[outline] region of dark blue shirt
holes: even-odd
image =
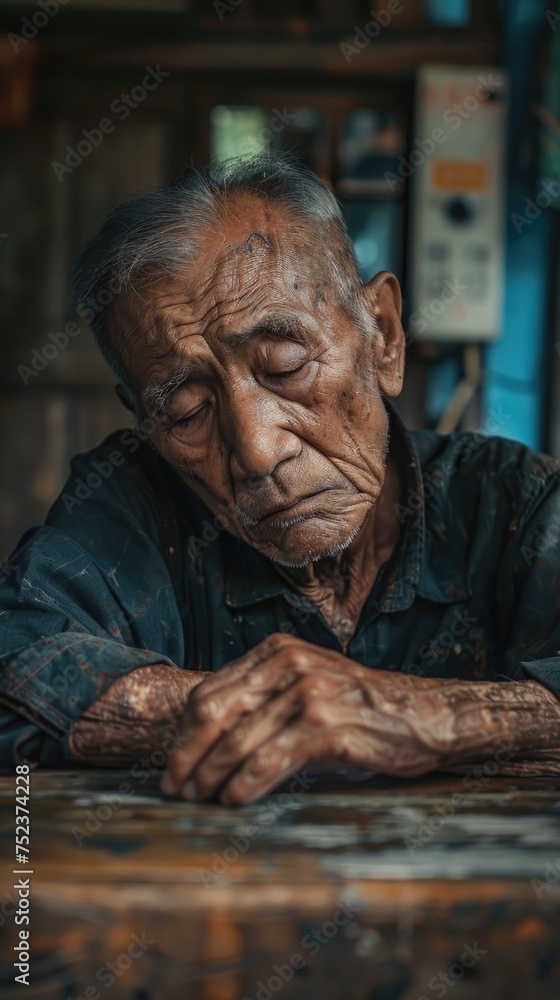
[[[560,697],[560,464],[512,441],[470,433],[446,436],[424,431],[408,432],[391,411],[391,450],[402,471],[402,497],[397,509],[402,533],[392,557],[382,568],[362,610],[354,636],[345,650],[318,608],[289,586],[271,561],[232,535],[152,449],[140,430],[116,432],[94,450],[73,459],[70,478],[42,526],[28,531],[0,573],[0,765],[11,769],[23,756],[49,766],[67,763],[68,735],[75,720],[119,677],[144,664],[168,663],[190,670],[217,670],[275,631],[288,631],[317,645],[341,651],[365,666],[426,676],[481,681],[538,680]]]

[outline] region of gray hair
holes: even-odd
[[[376,327],[366,311],[360,294],[362,285],[355,253],[340,206],[331,190],[308,169],[287,156],[265,153],[211,164],[199,170],[192,168],[166,186],[140,195],[116,207],[106,218],[98,234],[86,247],[78,261],[71,280],[71,294],[79,312],[90,326],[102,353],[119,378],[126,382],[126,372],[117,346],[109,331],[108,316],[118,308],[114,297],[138,291],[157,275],[175,275],[186,265],[195,261],[201,235],[215,228],[218,220],[227,212],[229,198],[247,193],[284,206],[298,220],[319,231],[320,238],[314,242],[314,253],[325,262],[322,268],[329,277],[340,303],[365,335]]]

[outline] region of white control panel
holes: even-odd
[[[492,67],[461,68],[425,66],[420,70],[414,136],[407,156],[401,164],[403,175],[411,177],[412,191],[412,297],[408,328],[414,339],[463,342],[486,341],[499,337],[501,330],[503,275],[504,215],[504,180],[503,173],[506,102],[506,78],[503,70]]]

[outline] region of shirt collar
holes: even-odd
[[[401,502],[398,511],[402,526],[402,534],[394,554],[386,568],[386,575],[378,609],[385,612],[406,610],[412,603],[416,595],[438,603],[453,603],[467,598],[470,592],[465,579],[465,568],[456,561],[449,546],[445,544],[444,531],[439,536],[434,530],[433,510],[427,512],[425,498],[434,494],[433,482],[438,480],[440,492],[437,498],[444,517],[447,506],[447,491],[444,477],[432,476],[429,482],[425,480],[420,459],[412,437],[394,407],[385,399],[390,425],[390,452],[401,470],[402,482]]]
[[[403,488],[399,513],[403,528],[395,553],[383,570],[382,589],[374,588],[378,595],[378,610],[384,612],[402,611],[410,607],[416,595],[438,603],[453,603],[466,598],[471,593],[465,582],[464,568],[455,562],[444,539],[427,528],[424,496],[426,492],[421,465],[412,437],[394,408],[385,400],[390,426],[390,453],[396,460],[402,472]],[[319,610],[282,579],[272,562],[244,541],[227,535],[225,586],[225,604],[231,607],[244,607],[281,595],[297,607],[308,610]],[[445,485],[442,481],[441,488],[445,494]]]
[[[272,561],[268,559],[244,541],[228,536],[226,542],[227,546],[225,584],[225,604],[231,607],[241,607],[257,603],[281,594],[298,602],[299,594],[290,588],[277,572]]]

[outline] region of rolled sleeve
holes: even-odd
[[[183,620],[177,604],[177,593],[164,556],[158,521],[124,466],[78,509],[57,501],[45,526],[28,531],[0,573],[0,767],[11,768],[24,754],[41,764],[65,760],[65,748],[71,727],[113,682],[139,667],[156,664],[184,666]],[[80,470],[80,457],[75,472]]]
[[[560,699],[560,651],[556,657],[540,659],[539,660],[522,662],[520,666],[526,678],[534,680],[542,684]]]
[[[138,667],[155,664],[174,665],[172,661],[159,652],[129,648],[111,640],[98,638],[87,634],[61,633],[40,640],[25,648],[0,659],[0,699],[39,724],[45,731],[55,735],[68,733],[74,721],[116,680]]]

